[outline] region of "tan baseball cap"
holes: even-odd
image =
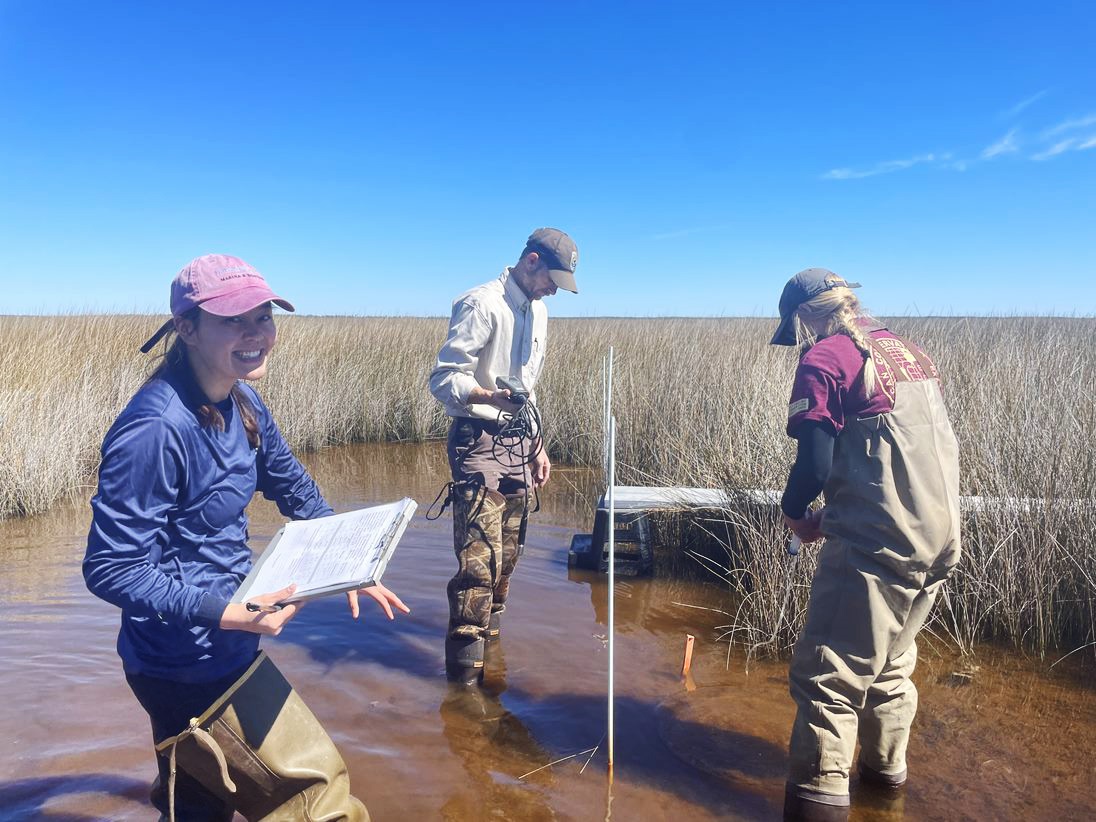
[[[550,277],[556,286],[577,294],[578,290],[574,274],[577,267],[578,257],[577,247],[572,239],[565,233],[557,229],[545,227],[535,230],[527,240],[525,252],[536,251],[548,266]]]

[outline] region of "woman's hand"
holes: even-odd
[[[351,615],[356,620],[359,616],[359,594],[365,595],[373,599],[384,612],[389,620],[394,620],[393,606],[404,614],[409,614],[410,610],[400,599],[396,594],[378,582],[376,585],[346,592]]]
[[[823,538],[820,528],[825,508],[812,511],[808,511],[803,518],[794,519],[782,513],[785,523],[793,533],[800,537],[801,541],[805,544],[811,543]]]
[[[296,585],[291,585],[279,591],[250,598],[248,603],[230,603],[221,616],[220,627],[226,630],[239,630],[268,635],[279,635],[282,629],[304,606],[304,602],[294,602],[281,605],[277,605],[290,597],[296,590]],[[249,610],[248,604],[261,609],[259,611]]]

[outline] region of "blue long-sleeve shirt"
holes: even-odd
[[[225,420],[224,432],[200,425],[196,409],[207,400],[186,366],[170,370],[141,388],[108,431],[102,447],[98,490],[91,502],[93,516],[83,568],[89,591],[123,610],[118,649],[126,672],[189,682],[209,682],[249,663],[258,649],[258,634],[218,628],[220,616],[252,565],[245,508],[258,489],[289,519],[308,519],[333,513],[311,478],[290,451],[268,410],[251,387],[240,383],[258,419],[261,441],[257,450],[250,447],[238,409],[231,398],[217,404]]]

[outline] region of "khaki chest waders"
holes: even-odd
[[[798,706],[790,743],[789,797],[836,808],[848,805],[848,782],[855,746],[859,738],[861,766],[900,784],[905,778],[908,735],[917,706],[917,692],[910,678],[916,662],[916,634],[924,624],[940,586],[960,558],[958,450],[936,379],[909,381],[895,362],[894,411],[865,419],[851,419],[836,440],[833,467],[825,488],[824,542],[812,586],[804,631],[795,647],[790,670],[790,691]]]

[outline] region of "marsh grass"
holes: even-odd
[[[1096,642],[1096,562],[1093,501],[1096,489],[1096,320],[1086,318],[907,318],[893,321],[895,331],[922,343],[941,367],[949,409],[961,446],[963,494],[1015,502],[988,504],[965,512],[963,562],[936,610],[932,630],[968,649],[979,639],[1003,640],[1049,655]],[[598,466],[602,455],[602,361],[609,344],[615,349],[618,482],[748,489],[781,489],[793,456],[793,443],[784,435],[785,411],[795,360],[791,352],[766,345],[774,323],[763,319],[605,319],[553,319],[545,377],[538,387],[549,452],[555,461]],[[86,497],[92,492],[100,442],[109,425],[155,363],[135,350],[155,328],[159,317],[74,315],[47,317],[0,317],[0,517],[40,512],[62,497]],[[293,447],[306,450],[357,441],[417,441],[445,436],[446,419],[424,387],[447,325],[442,318],[282,317],[270,373],[258,387]],[[778,650],[790,643],[802,622],[814,555],[808,550],[794,568],[793,601],[777,625],[788,566],[775,510],[746,508],[706,514],[693,522],[717,548],[697,553],[738,594],[725,636],[744,645]]]

